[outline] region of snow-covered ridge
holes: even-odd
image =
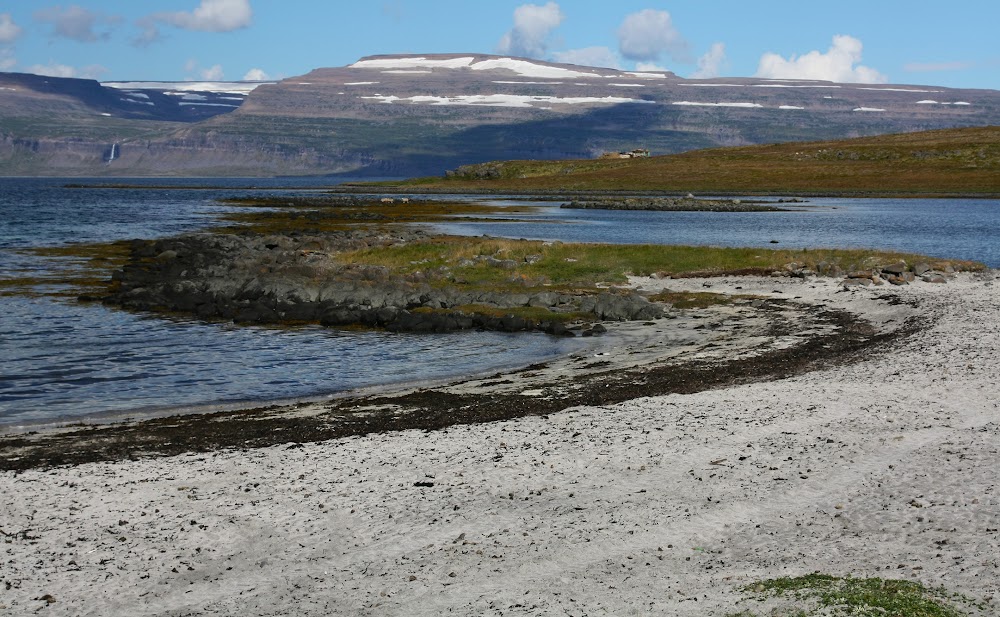
[[[743,102],[702,102],[680,101],[671,103],[672,105],[683,106],[698,106],[721,107],[750,108],[763,108],[763,105],[757,103]]]
[[[744,87],[744,84],[717,83],[680,83],[676,85],[682,86],[697,87]]]
[[[783,84],[754,84],[750,87],[767,88],[824,88],[831,89],[829,88],[838,89],[843,86],[837,85],[825,85],[815,84],[809,85],[805,84],[801,85]]]
[[[102,82],[102,86],[123,90],[153,90],[192,91],[247,95],[259,86],[273,84],[277,82],[145,82],[135,81],[133,82]]]
[[[436,60],[420,57],[376,58],[375,59],[361,60],[350,65],[349,68],[397,69],[424,68],[445,68],[454,69],[468,67],[474,60],[473,56],[448,59]]]
[[[497,59],[486,60],[472,64],[469,68],[473,70],[482,70],[505,69],[512,71],[522,76],[540,78],[586,78],[601,77],[597,73],[576,71],[559,67],[537,64],[532,62],[510,58],[501,58]]]
[[[924,93],[939,93],[943,90],[931,90],[915,89],[903,88],[881,87],[857,87],[858,90],[880,91],[897,92]]]
[[[475,62],[475,57],[463,57],[437,60],[424,57],[399,57],[397,58],[380,58],[361,60],[350,65],[349,68],[377,69],[383,70],[392,69],[400,70],[407,69],[467,69],[480,71],[500,69],[509,70],[521,76],[539,78],[596,78],[602,76],[593,72],[584,72],[512,58],[496,58]]]
[[[526,108],[534,107],[536,103],[551,105],[555,104],[570,105],[593,104],[612,104],[635,103],[651,104],[654,102],[638,99],[609,96],[605,97],[564,97],[497,94],[490,95],[472,95],[438,96],[420,95],[408,97],[399,97],[392,95],[363,96],[362,99],[377,100],[384,104],[403,103],[439,105],[443,106],[452,105]]]

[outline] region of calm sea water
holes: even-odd
[[[0,426],[104,416],[136,415],[159,409],[217,407],[267,401],[321,397],[350,389],[486,372],[529,363],[579,349],[586,342],[533,334],[469,333],[422,335],[346,332],[320,328],[282,330],[153,317],[48,298],[0,297]],[[521,224],[484,219],[439,226],[443,231],[468,235],[488,235],[593,242],[802,247],[875,247],[978,260],[1000,268],[1000,200],[877,200],[815,199],[795,213],[677,213],[564,210],[545,202]],[[166,236],[203,228],[229,208],[216,202],[223,197],[308,191],[316,180],[126,180],[149,185],[211,185],[216,189],[67,189],[60,179],[0,179],[0,279],[51,270],[52,260],[24,254],[17,249],[72,243]]]
[[[485,219],[437,226],[441,231],[464,235],[489,235],[574,242],[676,244],[714,246],[755,246],[783,248],[872,248],[897,250],[941,257],[976,260],[995,268],[1000,266],[1000,200],[920,199],[874,199],[818,198],[795,207],[793,212],[736,213],[569,210],[543,201],[535,213],[517,216],[531,222],[505,223]]]
[[[348,332],[319,328],[282,330],[144,316],[93,305],[42,298],[0,297],[0,426],[148,412],[156,409],[195,407],[318,397],[355,388],[442,378],[522,365],[580,349],[584,343],[540,334],[464,333],[431,336]],[[18,252],[21,248],[83,242],[164,236],[203,228],[227,208],[215,203],[218,198],[292,187],[317,181],[207,180],[174,180],[175,185],[205,184],[260,188],[207,190],[65,189],[63,179],[0,179],[0,279],[51,270],[52,261]],[[164,185],[166,180],[128,181]]]

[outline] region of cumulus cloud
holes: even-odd
[[[98,79],[109,70],[105,67],[100,65],[89,65],[83,68],[79,68],[55,62],[51,62],[46,65],[37,64],[27,67],[26,72],[42,75],[56,77],[94,79]]]
[[[227,32],[245,28],[251,24],[253,13],[249,0],[201,0],[199,6],[192,11],[168,12],[161,12],[141,18],[136,22],[142,33],[132,42],[139,46],[146,46],[163,39],[158,26],[164,24],[191,31],[218,32]]]
[[[251,68],[243,77],[243,81],[266,81],[272,79],[266,72],[259,68]]]
[[[635,70],[639,72],[668,72],[670,70],[654,62],[637,62],[635,65]]]
[[[815,50],[801,56],[791,56],[788,60],[775,53],[766,53],[761,57],[755,76],[765,78],[822,80],[845,83],[886,83],[889,79],[875,69],[857,64],[862,60],[862,41],[847,35],[836,35],[830,48],[824,53]]]
[[[224,72],[221,64],[216,64],[206,68],[200,65],[200,62],[195,58],[190,58],[184,63],[185,79],[188,81],[195,81],[199,80],[206,81],[224,81]]]
[[[119,23],[121,18],[114,16],[107,16],[101,13],[90,11],[77,5],[73,5],[65,9],[60,6],[39,10],[34,13],[34,18],[38,21],[52,25],[54,35],[82,42],[95,42],[99,40],[106,40],[111,34],[107,31],[98,33],[95,29],[101,24],[112,25]]]
[[[666,11],[660,11],[652,9],[647,9],[627,15],[617,32],[621,54],[626,58],[641,62],[658,62],[664,54],[669,55],[672,59],[683,62],[689,60],[689,44],[674,26],[671,15]]]
[[[548,38],[551,31],[558,27],[565,17],[559,6],[556,2],[550,2],[544,5],[527,4],[517,7],[514,12],[514,27],[502,37],[498,45],[498,51],[503,54],[540,58],[545,55],[548,45]]]
[[[556,62],[586,66],[611,68],[618,69],[622,68],[620,60],[616,53],[607,47],[599,46],[556,52],[552,54]]]
[[[219,63],[212,66],[201,70],[200,75],[201,79],[208,81],[219,81],[224,80],[224,72],[222,67]]]
[[[0,13],[0,44],[11,44],[20,36],[23,31],[21,27],[16,24],[13,20],[10,13]]]
[[[697,79],[707,79],[719,76],[720,72],[726,61],[725,45],[722,43],[714,43],[708,52],[701,56],[697,62],[697,69],[690,77]]]
[[[0,71],[9,71],[17,65],[17,60],[14,56],[12,51],[8,49],[0,48]]]
[[[191,12],[170,12],[158,13],[153,16],[156,20],[187,30],[215,32],[226,32],[240,29],[250,26],[253,12],[248,0],[201,0],[201,4]]]

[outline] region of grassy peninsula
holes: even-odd
[[[939,130],[843,140],[708,149],[648,158],[545,161],[500,161],[463,166],[443,177],[414,179],[395,184],[408,190],[511,192],[636,191],[714,194],[820,194],[882,196],[1000,196],[1000,126]]]

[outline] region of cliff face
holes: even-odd
[[[83,80],[25,80],[5,85],[0,73],[0,173],[67,175],[212,175],[351,174],[400,175],[440,174],[459,165],[491,160],[584,158],[640,147],[662,154],[714,146],[829,139],[933,129],[1000,124],[1000,91],[960,90],[924,86],[843,84],[825,82],[748,79],[683,80],[670,73],[640,73],[471,54],[369,57],[347,67],[317,69],[306,75],[256,87],[247,97],[231,84],[202,84],[202,91],[180,90],[177,84],[116,84],[114,89]],[[46,123],[24,110],[46,108]]]

